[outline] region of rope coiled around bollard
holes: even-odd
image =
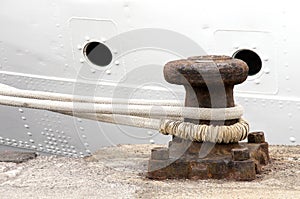
[[[241,118],[238,123],[228,126],[223,126],[225,125],[219,126],[201,124],[203,125],[197,125],[192,123],[179,121],[168,120],[166,119],[161,121],[159,129],[159,132],[166,135],[173,135],[185,139],[202,142],[223,143],[232,143],[240,141],[245,139],[249,132],[249,124],[245,120]]]

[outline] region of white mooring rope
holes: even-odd
[[[137,99],[131,100],[94,97],[74,96],[66,94],[44,92],[38,91],[33,91],[17,89],[6,85],[0,84],[0,104],[4,105],[47,110],[83,118],[105,122],[158,130],[164,134],[168,134],[183,138],[202,142],[203,141],[222,143],[237,142],[246,138],[249,131],[249,125],[245,120],[240,119],[243,113],[243,109],[240,105],[230,108],[205,108],[181,107],[182,104],[174,100],[170,101],[164,100],[141,100]],[[206,120],[224,120],[239,119],[239,123],[229,126],[197,125],[186,122],[182,122],[183,118]]]
[[[17,89],[17,88],[2,84],[0,84],[0,95],[7,96],[25,98],[45,100],[61,101],[68,102],[81,102],[85,103],[104,104],[117,104],[140,105],[147,105],[170,106],[175,106],[182,107],[183,103],[177,100],[157,100],[135,99],[115,99],[104,97],[82,96],[66,94],[59,93],[55,93],[40,91],[34,91]]]
[[[141,105],[110,104],[98,104],[78,102],[74,103],[74,102],[63,101],[45,100],[36,99],[6,96],[0,96],[0,104],[4,105],[47,110],[51,111],[64,112],[81,112],[88,113],[111,114],[116,114],[136,116],[147,117],[147,118],[154,117],[162,118],[167,117],[180,117],[193,119],[210,120],[226,120],[237,119],[241,117],[243,113],[243,108],[239,105],[234,107],[223,109],[225,108],[206,108],[184,107],[161,106]]]

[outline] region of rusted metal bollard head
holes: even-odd
[[[234,105],[233,89],[234,85],[239,84],[245,81],[248,75],[248,67],[246,63],[241,60],[234,59],[228,56],[195,56],[187,59],[172,61],[166,64],[164,68],[164,76],[167,82],[173,84],[184,85],[186,92],[185,106],[190,107],[220,108],[233,107]],[[207,124],[216,122],[205,121],[185,120],[195,123]],[[225,122],[229,125],[238,122],[234,120]],[[224,121],[220,121],[217,123],[224,122]]]

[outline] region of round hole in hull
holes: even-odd
[[[108,66],[111,63],[112,59],[112,54],[110,50],[107,46],[102,43],[93,41],[87,44],[86,45],[84,49],[84,53],[86,57],[89,61],[95,65],[102,67]]]
[[[262,67],[262,62],[260,57],[258,54],[251,50],[245,49],[241,49],[243,50],[238,50],[238,51],[234,53],[233,58],[239,59],[243,61],[248,65],[249,69],[248,75],[251,76],[255,75],[261,71]]]

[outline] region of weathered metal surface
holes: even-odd
[[[262,132],[256,132],[248,136],[248,142],[251,143],[264,143],[265,141],[264,133]]]
[[[215,145],[207,148],[208,154],[201,152],[201,147],[207,147],[203,143],[186,140],[176,137],[170,142],[168,148],[156,148],[152,150],[151,159],[149,160],[148,177],[154,179],[180,178],[199,179],[205,179],[212,178],[219,179],[223,178],[239,180],[252,180],[256,178],[256,173],[261,173],[262,165],[266,165],[269,161],[268,145],[265,141],[264,132],[255,132],[248,135],[249,143],[212,144],[207,145]],[[245,62],[226,56],[196,56],[183,60],[179,60],[170,62],[165,65],[164,72],[165,79],[170,83],[175,84],[184,85],[186,92],[185,106],[192,107],[219,108],[230,107],[235,106],[233,94],[233,89],[234,85],[239,84],[246,80],[248,72],[248,68]],[[185,121],[192,122],[196,124],[231,125],[237,122],[237,120],[232,120],[214,121],[185,119]]]
[[[226,56],[197,56],[182,60],[172,61],[166,64],[164,68],[164,75],[167,82],[174,84],[184,85],[186,92],[185,106],[190,107],[220,108],[229,107],[233,107],[234,105],[233,89],[234,85],[239,84],[246,80],[248,72],[247,64],[243,61]],[[209,121],[185,120],[193,123],[210,124],[233,124],[237,122],[237,120],[225,121]]]
[[[243,82],[246,80],[248,73],[248,67],[246,63],[241,60],[232,58],[228,56],[197,56],[186,59],[172,61],[166,64],[164,68],[164,74],[165,78],[169,83],[174,84],[179,84],[181,85],[190,84],[193,86],[204,86],[208,84],[222,84],[235,85]],[[205,75],[205,77],[202,76]],[[218,78],[221,77],[221,79]]]
[[[171,146],[168,148],[160,148],[157,149],[164,153],[163,157],[155,158],[152,156],[149,162],[147,177],[153,179],[163,180],[164,179],[178,179],[182,178],[198,180],[199,179],[223,179],[223,178],[235,180],[249,181],[255,179],[257,173],[261,173],[263,166],[269,163],[270,160],[268,150],[268,145],[266,142],[262,143],[243,143],[221,144],[216,145],[205,158],[199,157],[199,150],[204,143],[193,143],[193,146],[188,149],[195,149],[194,153],[189,152],[182,154],[182,149],[184,149],[186,143],[176,144],[171,140]],[[249,134],[250,137],[253,134]]]
[[[248,148],[244,148],[236,149],[235,148],[231,150],[232,154],[232,157],[233,161],[241,161],[248,160],[250,159],[250,155],[249,150]]]

